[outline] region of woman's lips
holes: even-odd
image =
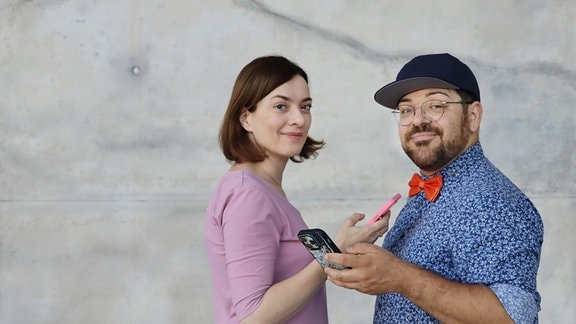
[[[283,134],[289,138],[296,139],[301,139],[303,136],[304,135],[300,132],[287,132]]]

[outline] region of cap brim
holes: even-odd
[[[415,78],[405,79],[400,81],[396,81],[384,86],[377,91],[374,96],[375,101],[388,108],[395,109],[400,99],[407,94],[411,92],[427,88],[435,88],[458,89],[459,88],[443,80],[429,77],[417,77]]]

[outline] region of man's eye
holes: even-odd
[[[444,108],[444,104],[434,104],[429,107],[433,110],[440,110]]]
[[[312,107],[312,105],[308,104],[309,105],[305,105],[301,106],[301,109],[306,111],[310,111]]]
[[[400,107],[399,110],[400,115],[409,115],[413,114],[414,108],[410,107]]]

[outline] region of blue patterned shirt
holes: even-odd
[[[508,313],[516,323],[539,323],[537,314],[540,309],[540,296],[536,288],[537,273],[543,239],[543,225],[540,215],[528,198],[484,156],[480,143],[476,143],[441,171],[444,183],[437,200],[432,203],[427,201],[422,192],[408,199],[385,239],[382,246],[402,259],[432,271],[450,280],[468,284],[482,284],[488,286],[497,296]],[[378,296],[375,303],[374,323],[440,323],[400,294],[391,293]]]

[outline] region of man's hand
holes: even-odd
[[[354,289],[366,294],[375,295],[398,291],[398,287],[402,280],[402,267],[404,262],[388,251],[372,244],[362,243],[358,243],[349,248],[343,253],[333,253],[327,255],[327,259],[332,262],[350,267],[352,269],[339,270],[328,268],[325,271],[330,281],[339,286],[350,289]]]

